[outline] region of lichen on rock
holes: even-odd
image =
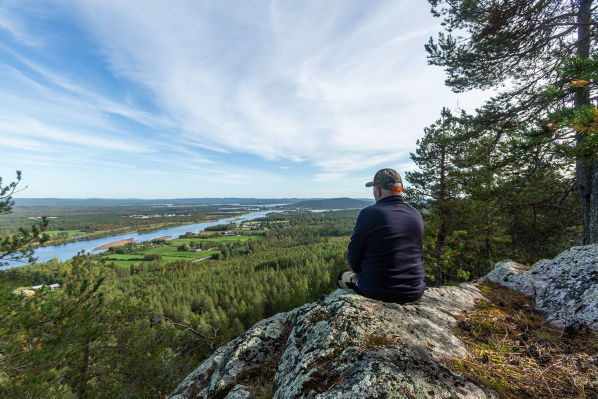
[[[500,262],[495,267],[486,277],[490,281],[503,285],[528,295],[535,295],[535,309],[544,314],[549,322],[561,327],[587,325],[594,329],[598,329],[598,244],[574,247],[563,252],[551,260],[540,260],[529,271],[523,266],[511,261]]]
[[[337,290],[318,303],[307,304],[290,312],[277,314],[256,324],[244,334],[219,349],[183,381],[170,397],[174,399],[219,397],[228,399],[256,397],[257,387],[252,379],[243,378],[249,374],[263,385],[265,370],[275,364],[275,372],[271,373],[272,397],[280,399],[297,398],[370,398],[374,397],[397,398],[407,397],[422,398],[494,398],[494,393],[487,388],[477,386],[444,366],[440,360],[464,355],[466,350],[462,342],[453,335],[449,328],[456,324],[452,315],[472,307],[482,296],[477,288],[469,283],[456,287],[430,288],[418,302],[401,305],[381,302],[360,296],[349,290]]]

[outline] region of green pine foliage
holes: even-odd
[[[0,266],[8,264],[8,261],[19,261],[30,262],[34,261],[33,254],[34,245],[41,244],[48,240],[48,236],[42,234],[48,225],[48,221],[44,218],[40,222],[29,226],[28,228],[21,227],[15,234],[11,234],[0,237]],[[8,184],[3,185],[2,177],[0,177],[0,215],[10,214],[14,205],[13,195],[17,190],[22,176],[21,171],[16,171],[16,180]]]
[[[441,18],[444,31],[426,45],[430,64],[444,67],[447,74],[446,84],[457,92],[475,89],[494,89],[499,92],[469,119],[473,139],[494,137],[496,145],[504,147],[503,159],[506,165],[517,164],[515,173],[520,174],[513,180],[528,186],[528,180],[546,181],[548,167],[558,172],[555,184],[566,180],[572,183],[566,186],[557,184],[562,190],[557,197],[558,201],[543,201],[543,207],[571,207],[559,202],[564,194],[573,189],[577,191],[579,204],[573,211],[580,214],[583,226],[583,244],[598,243],[598,124],[596,78],[598,73],[596,58],[598,26],[597,22],[598,8],[593,0],[530,0],[473,1],[467,0],[429,0],[434,15]],[[537,171],[542,175],[538,178],[532,177]]]
[[[554,256],[565,248],[580,243],[571,240],[570,228],[580,224],[579,205],[575,197],[575,180],[569,164],[557,158],[550,163],[543,159],[543,147],[532,147],[521,157],[514,156],[512,142],[521,127],[516,124],[477,132],[475,118],[463,113],[456,117],[444,108],[440,119],[425,130],[425,136],[418,141],[418,147],[411,157],[418,167],[417,171],[407,173],[406,178],[413,188],[406,190],[408,197],[420,208],[425,220],[424,245],[425,267],[430,283],[435,284],[469,280],[483,276],[491,269],[496,261],[509,258],[525,263],[532,263],[542,258]]]
[[[170,364],[174,359],[173,349],[184,343],[180,332],[154,316],[151,310],[144,305],[143,295],[136,290],[124,295],[109,286],[114,281],[108,268],[80,256],[63,265],[67,276],[61,282],[62,287],[54,290],[40,289],[32,296],[16,295],[4,289],[0,298],[0,312],[3,316],[0,327],[0,396],[20,398],[101,398],[124,397],[158,397],[166,393],[177,380],[172,371],[178,369]],[[177,363],[184,364],[194,356],[177,352]]]

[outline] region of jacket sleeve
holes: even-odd
[[[352,270],[358,274],[361,270],[361,262],[366,245],[367,227],[364,221],[363,210],[358,217],[355,226],[348,248],[347,256],[349,264]]]

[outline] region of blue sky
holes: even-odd
[[[185,197],[371,197],[371,190],[363,186],[380,167],[392,167],[402,173],[415,167],[408,158],[424,128],[438,118],[442,107],[471,110],[486,98],[485,93],[453,93],[443,85],[444,71],[427,65],[424,44],[442,28],[430,14],[428,4],[423,0],[359,1],[344,0],[260,1],[121,1],[4,1],[0,3],[0,174],[7,182],[18,168],[23,172],[24,197],[180,198]]]

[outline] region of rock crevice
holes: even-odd
[[[494,269],[485,277],[490,281],[495,282],[535,298],[535,309],[545,315],[548,321],[560,327],[587,325],[594,329],[598,329],[598,245],[587,245],[572,248],[563,252],[551,260],[542,260],[538,262],[529,270],[514,261],[505,261],[497,263]]]

